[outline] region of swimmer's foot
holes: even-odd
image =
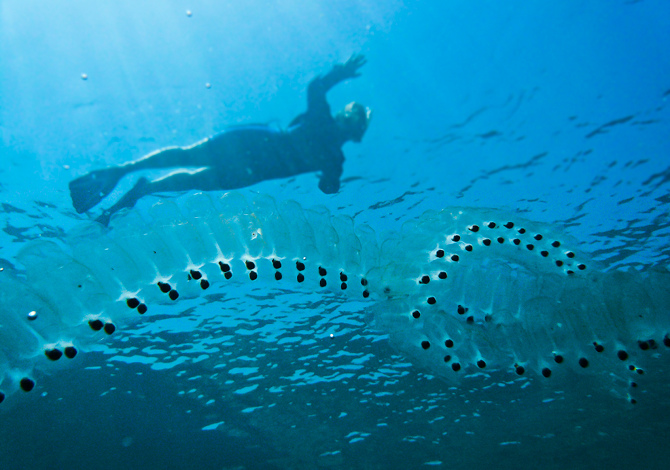
[[[74,208],[79,214],[88,211],[99,203],[112,192],[125,172],[120,168],[115,167],[106,169],[94,171],[72,181],[69,184],[70,193]]]
[[[150,184],[150,182],[145,178],[140,178],[133,188],[121,198],[118,202],[108,209],[107,209],[95,220],[105,226],[109,224],[112,215],[124,208],[132,208],[140,198],[148,194],[147,190]]]

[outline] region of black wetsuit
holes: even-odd
[[[189,166],[198,166],[199,162],[214,169],[216,181],[212,181],[210,187],[193,189],[232,189],[244,187],[269,179],[284,178],[304,173],[321,171],[319,187],[326,194],[336,193],[339,189],[344,160],[344,156],[341,148],[346,140],[332,116],[325,94],[336,83],[330,83],[327,76],[313,79],[308,88],[308,108],[306,112],[296,117],[286,131],[279,131],[268,126],[258,125],[234,127],[216,135],[186,151],[191,152],[203,153],[202,158],[188,158]],[[182,158],[181,165],[185,163]]]

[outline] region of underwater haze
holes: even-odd
[[[560,2],[421,0],[146,0],[0,0],[0,469],[202,469],[637,468],[664,465],[670,458],[670,82],[670,4],[661,0],[565,0]],[[72,206],[68,182],[89,172],[136,160],[163,147],[191,145],[232,126],[266,124],[281,130],[306,109],[308,83],[356,53],[367,58],[360,77],[339,84],[327,96],[333,111],[354,100],[372,108],[372,119],[362,142],[344,144],[345,164],[338,193],[323,194],[316,173],[269,180],[235,191],[163,193],[145,197],[103,227],[94,220],[101,211],[78,214]],[[139,180],[133,174],[123,179],[111,197],[118,198]]]

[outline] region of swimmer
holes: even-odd
[[[356,102],[350,103],[332,117],[326,97],[327,91],[342,81],[360,76],[359,70],[366,62],[363,55],[354,55],[345,64],[336,64],[328,74],[314,78],[308,85],[308,110],[294,119],[286,130],[277,130],[267,125],[253,125],[233,127],[188,147],[172,147],[159,150],[130,163],[91,172],[70,182],[69,187],[74,208],[79,213],[87,212],[109,195],[124,176],[135,171],[171,168],[197,168],[192,171],[178,171],[152,181],[142,177],[136,185],[95,220],[107,226],[111,215],[122,209],[133,207],[140,198],[153,193],[198,190],[206,191],[235,189],[249,186],[265,180],[291,177],[303,173],[320,172],[319,188],[326,194],[336,193],[339,189],[344,160],[342,146],[347,142],[361,142],[371,118],[371,110]]]

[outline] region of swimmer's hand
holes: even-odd
[[[348,59],[346,63],[340,64],[335,65],[333,69],[333,73],[336,74],[338,81],[359,77],[361,74],[357,71],[367,62],[365,58],[362,54],[354,54]]]

